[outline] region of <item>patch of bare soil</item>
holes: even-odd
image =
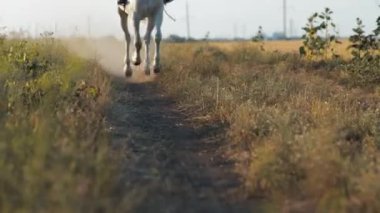
[[[153,81],[134,83],[129,83],[122,79],[114,79],[113,84],[113,103],[108,112],[108,120],[112,128],[112,136],[114,148],[125,150],[125,161],[121,182],[126,193],[133,193],[139,201],[134,203],[132,212],[249,212],[240,203],[233,199],[235,192],[242,184],[238,175],[233,173],[233,163],[223,158],[223,149],[225,145],[221,126],[193,120],[186,110],[180,110],[172,99],[161,92],[157,84]]]

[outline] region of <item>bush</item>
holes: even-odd
[[[349,47],[352,55],[352,59],[350,63],[343,67],[350,76],[353,85],[365,86],[378,85],[380,82],[380,42],[379,38],[380,32],[380,16],[377,20],[377,27],[372,34],[365,35],[363,22],[358,18],[357,21],[357,27],[352,30],[356,33],[350,37],[350,42],[352,43]]]
[[[319,59],[321,58],[328,59],[332,57],[335,58],[340,57],[336,54],[334,45],[341,43],[338,41],[335,30],[336,26],[332,20],[331,16],[333,13],[329,8],[325,8],[325,11],[321,13],[315,13],[308,19],[308,23],[306,25],[303,29],[306,33],[303,37],[303,45],[300,49],[301,56],[304,56],[311,60],[314,59]]]
[[[379,30],[380,26],[380,16],[377,22],[378,26],[373,32],[373,34],[365,35],[364,29],[364,26],[362,22],[358,17],[357,22],[357,27],[353,29],[355,35],[350,36],[350,42],[352,43],[349,47],[350,50],[354,61],[367,60],[365,61],[379,60],[380,54],[379,50],[380,46],[379,38],[378,37],[380,34]]]

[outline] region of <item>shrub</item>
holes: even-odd
[[[380,48],[379,36],[380,34],[380,16],[377,21],[378,26],[374,31],[373,29],[373,34],[365,35],[364,29],[364,26],[361,19],[357,18],[357,27],[353,29],[355,35],[350,36],[350,42],[352,43],[349,47],[350,50],[353,57],[353,61],[367,60],[368,61],[377,60],[380,56],[379,48]]]
[[[257,34],[252,38],[252,41],[258,43],[259,43],[260,47],[260,48],[263,52],[265,50],[264,48],[264,44],[263,42],[265,38],[264,35],[262,26],[259,26]]]
[[[352,62],[344,66],[344,68],[349,74],[354,85],[369,86],[374,85],[378,85],[380,82],[380,41],[379,37],[380,33],[380,16],[377,20],[377,27],[372,34],[365,35],[363,22],[358,18],[357,21],[357,27],[352,30],[356,33],[350,37],[350,41],[352,44],[348,47],[351,51],[352,57]]]
[[[332,20],[331,16],[333,13],[329,8],[325,8],[325,11],[321,13],[314,13],[308,20],[306,26],[302,29],[307,33],[302,36],[303,40],[303,46],[299,48],[301,56],[304,56],[311,60],[312,59],[318,59],[322,58],[327,59],[333,57],[339,57],[335,51],[335,45],[340,43],[336,36],[336,26]]]

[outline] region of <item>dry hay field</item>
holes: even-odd
[[[342,58],[309,61],[298,55],[299,41],[272,41],[261,44],[250,42],[227,42],[163,43],[163,73],[150,79],[142,77],[138,68],[134,80],[125,80],[122,76],[123,43],[111,38],[95,40],[74,39],[60,41],[49,37],[36,40],[24,41],[1,38],[0,46],[0,135],[0,212],[237,212],[380,212],[380,81],[379,64],[351,62],[347,40],[338,48]],[[120,77],[110,76],[107,72]]]
[[[220,42],[210,43],[214,46],[225,50],[234,50],[232,49],[237,48],[240,46],[252,47],[256,47],[260,48],[260,46],[264,46],[262,47],[267,51],[274,52],[291,53],[295,53],[295,54],[299,53],[299,49],[302,45],[303,41],[301,40],[282,40],[278,41],[265,41],[259,44],[254,42],[246,41],[248,42]],[[350,52],[348,48],[350,44],[348,40],[349,39],[343,39],[341,44],[336,46],[336,50],[338,54],[345,58],[349,58],[350,56]]]

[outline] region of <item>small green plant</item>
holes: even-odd
[[[377,19],[376,24],[377,22],[377,27],[374,31],[375,34],[379,36],[380,34],[380,15]]]
[[[357,26],[353,30],[355,34],[350,36],[350,40],[351,44],[349,48],[351,51],[352,59],[351,63],[344,66],[345,69],[349,75],[354,85],[376,85],[380,83],[380,42],[379,38],[380,34],[380,16],[377,20],[377,28],[373,30],[373,33],[366,35],[364,29],[364,25],[361,19],[357,17]]]
[[[362,20],[359,18],[357,18],[357,27],[353,29],[353,30],[355,34],[351,36],[350,37],[349,39],[352,44],[349,47],[350,50],[354,61],[363,60],[368,60],[370,61],[374,59],[379,57],[379,47],[380,47],[378,38],[380,34],[380,16],[377,21],[377,27],[374,31],[373,29],[373,34],[365,35],[364,27]]]
[[[303,46],[299,49],[301,56],[307,57],[309,60],[323,58],[325,59],[333,57],[335,58],[339,57],[335,51],[335,45],[340,43],[336,35],[337,35],[336,26],[332,19],[333,12],[329,8],[325,8],[324,12],[320,13],[315,13],[308,19],[308,23],[306,25],[303,29],[305,33],[302,38],[303,38]]]
[[[256,42],[260,44],[260,49],[264,51],[264,44],[263,42],[265,38],[264,35],[263,31],[263,27],[261,26],[259,26],[257,34],[251,39],[253,40],[251,41]]]
[[[263,27],[261,26],[260,25],[256,34],[252,39],[253,42],[259,42],[264,40]]]

